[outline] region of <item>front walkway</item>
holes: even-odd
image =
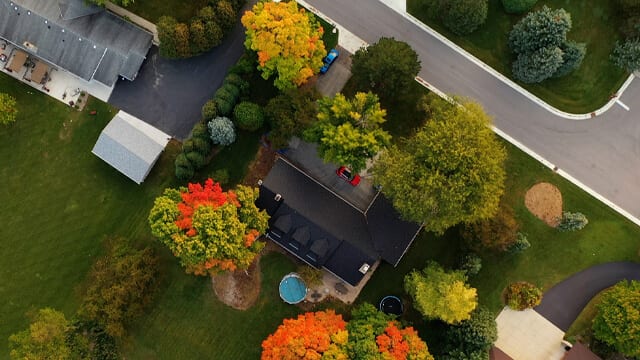
[[[496,320],[498,332],[498,338],[494,345],[512,358],[518,360],[559,360],[563,358],[565,353],[563,342],[564,332],[549,321],[532,309],[528,309],[523,311],[515,311],[505,307]]]

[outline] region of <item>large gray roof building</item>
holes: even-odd
[[[120,76],[129,80],[134,80],[152,44],[152,34],[128,22],[98,6],[85,4],[83,0],[0,0],[0,37],[28,52],[87,81],[95,80],[112,87]]]
[[[109,123],[101,133],[92,151],[97,156],[134,181],[139,184],[143,182],[169,141],[170,136],[127,113],[120,111]]]

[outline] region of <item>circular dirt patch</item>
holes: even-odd
[[[232,271],[228,271],[212,276],[212,282],[215,293],[219,300],[227,305],[239,310],[245,310],[249,308],[255,303],[259,296],[260,291],[261,275],[259,263],[260,256],[259,255],[246,271],[242,270]]]
[[[525,195],[525,204],[528,210],[534,215],[552,227],[556,227],[562,215],[562,195],[557,187],[549,183],[543,182],[544,183],[539,183],[530,188]]]

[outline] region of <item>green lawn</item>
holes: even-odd
[[[542,0],[537,3],[536,9],[546,5],[552,8],[563,8],[571,14],[574,25],[568,35],[569,39],[587,43],[587,54],[580,68],[573,73],[563,78],[547,80],[540,84],[531,85],[520,83],[523,87],[550,104],[564,111],[575,113],[588,113],[600,107],[608,101],[610,95],[616,92],[628,75],[610,62],[609,56],[616,42],[620,37],[617,30],[619,21],[614,1],[605,0],[582,1],[578,0]],[[498,71],[511,78],[511,65],[513,57],[508,46],[508,35],[513,25],[523,16],[506,14],[503,10],[501,0],[489,0],[489,11],[486,23],[478,30],[470,35],[462,37],[454,35],[436,21],[430,19],[420,5],[426,0],[407,0],[407,8],[410,13]]]
[[[172,179],[172,156],[176,147],[169,148],[143,185],[137,185],[92,154],[91,150],[100,132],[115,113],[115,109],[93,98],[83,112],[79,112],[16,81],[1,73],[0,89],[15,96],[20,104],[17,122],[7,127],[0,127],[0,178],[2,182],[0,189],[0,216],[3,220],[0,229],[0,247],[3,256],[0,266],[0,358],[7,358],[7,336],[26,327],[25,312],[47,306],[62,310],[72,316],[78,304],[79,296],[75,290],[101,250],[101,243],[105,237],[115,235],[144,240],[150,239],[145,219],[154,198]],[[97,116],[88,116],[88,110],[97,110]]]
[[[521,255],[482,254],[483,264],[481,272],[471,280],[471,284],[478,289],[479,302],[496,313],[501,309],[500,294],[504,287],[511,282],[523,280],[537,284],[545,290],[572,274],[596,264],[613,261],[640,261],[638,250],[640,246],[640,229],[635,225],[511,145],[505,144],[508,151],[506,193],[507,200],[514,208],[518,219],[532,246]],[[426,232],[421,233],[397,269],[383,265],[364,289],[360,301],[376,301],[385,293],[402,294],[402,277],[413,268],[421,268],[427,259],[433,259],[447,266],[454,267],[459,259],[460,240],[456,229],[452,229],[440,238]],[[541,181],[549,182],[559,187],[563,196],[564,210],[579,211],[588,216],[589,223],[583,231],[562,233],[552,229],[529,213],[524,204],[524,194],[529,187]]]
[[[162,16],[172,16],[180,22],[188,22],[198,11],[209,3],[209,0],[191,0],[187,1],[175,0],[164,0],[160,1],[154,0],[135,0],[132,4],[126,7],[126,9],[154,23]]]
[[[600,303],[604,290],[596,295],[585,307],[578,317],[567,331],[565,335],[565,338],[572,342],[578,340],[588,345],[593,339],[592,324],[597,312],[597,305]]]

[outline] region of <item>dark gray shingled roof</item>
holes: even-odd
[[[21,48],[54,65],[62,68],[87,81],[94,79],[108,86],[114,85],[119,75],[133,81],[152,43],[152,34],[122,19],[99,7],[84,4],[83,0],[0,0],[0,36]]]
[[[268,237],[299,258],[311,265],[319,268],[323,267],[355,287],[364,276],[358,269],[365,263],[371,266],[379,257],[396,266],[414,239],[420,229],[420,225],[401,220],[389,201],[380,192],[364,214],[338,197],[304,173],[283,159],[278,159],[262,184],[256,205],[272,215]],[[294,236],[303,227],[309,234],[309,240],[305,243],[296,240]],[[276,193],[280,195],[280,201],[275,200]],[[313,252],[321,256],[314,257]]]
[[[127,113],[120,111],[109,123],[101,133],[92,151],[97,156],[134,181],[139,184],[144,180],[169,141],[170,136],[134,117]]]

